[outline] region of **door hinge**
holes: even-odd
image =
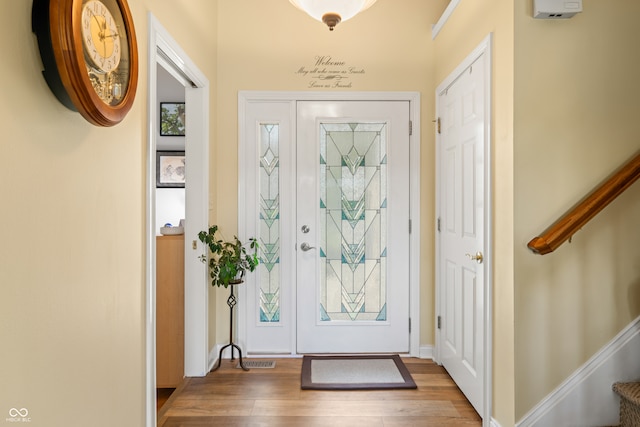
[[[409,121],[409,135],[412,136],[412,130],[413,126],[412,125],[412,121]]]
[[[413,220],[409,219],[409,234],[411,234],[412,230],[412,221]]]
[[[409,318],[409,333],[411,333],[411,318]]]
[[[441,317],[439,314],[437,317],[437,329],[441,329]]]
[[[441,230],[441,220],[439,216],[437,219],[437,231],[440,232]]]
[[[440,134],[441,134],[441,120],[438,116],[437,121],[437,133]]]

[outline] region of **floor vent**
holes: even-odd
[[[271,360],[248,360],[244,359],[243,362],[245,368],[275,368],[276,362],[277,361]],[[241,368],[239,362],[236,366],[236,368]]]

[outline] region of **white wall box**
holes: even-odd
[[[582,12],[582,0],[533,0],[533,17],[537,19],[566,19],[572,17],[578,13]]]

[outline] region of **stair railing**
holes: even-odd
[[[638,154],[601,185],[592,192],[571,210],[560,218],[542,233],[530,241],[527,246],[535,253],[542,255],[552,252],[569,239],[590,220],[630,186],[640,177],[640,154]]]

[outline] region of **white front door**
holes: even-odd
[[[296,225],[297,347],[297,353],[336,353],[409,352],[409,102],[306,101],[297,104],[297,218]]]
[[[439,360],[482,417],[484,411],[485,339],[485,285],[487,244],[485,237],[486,202],[485,145],[488,144],[485,115],[486,84],[485,55],[481,55],[447,86],[438,92],[439,135],[438,140],[438,254],[437,273],[439,301]]]
[[[417,353],[419,328],[414,327],[410,348],[410,307],[415,318],[419,317],[418,287],[419,231],[410,239],[409,223],[410,179],[412,194],[419,194],[419,177],[415,161],[410,169],[410,146],[410,131],[409,120],[417,118],[418,98],[407,94],[374,98],[369,94],[352,101],[337,101],[306,94],[312,100],[304,101],[285,93],[265,98],[240,98],[240,156],[239,232],[241,238],[258,237],[261,261],[256,273],[248,275],[243,286],[238,287],[238,341],[248,354],[351,353]],[[410,303],[409,289],[416,300]],[[419,222],[414,220],[414,230],[419,229]]]

